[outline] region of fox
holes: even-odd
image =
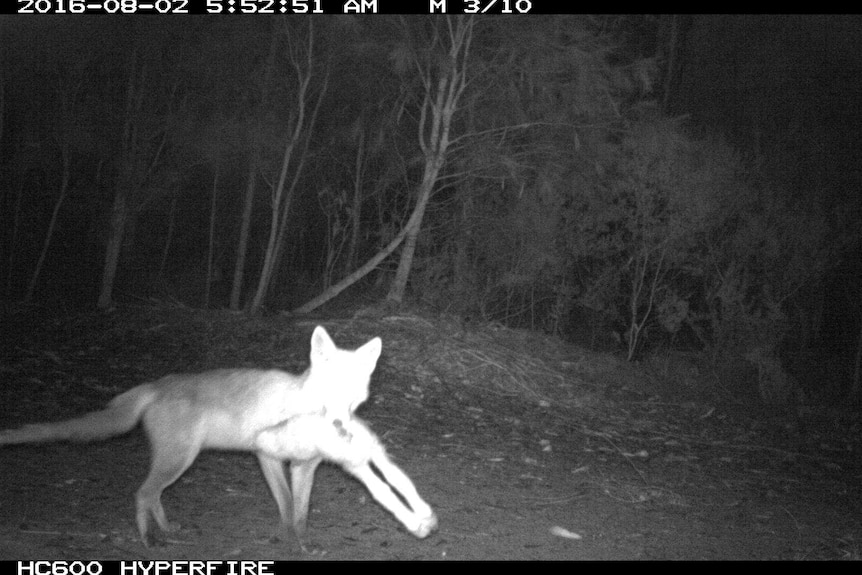
[[[388,456],[381,442],[364,421],[355,416],[347,420],[331,420],[318,414],[301,414],[262,431],[257,435],[255,443],[260,453],[279,460],[291,460],[291,477],[294,488],[294,508],[300,510],[301,515],[293,517],[304,531],[312,480],[316,469],[323,460],[336,464],[364,484],[375,500],[394,515],[410,533],[421,540],[437,529],[438,520],[432,509],[419,495],[413,482]]]
[[[150,472],[136,493],[136,524],[143,544],[152,545],[150,522],[152,517],[163,532],[176,531],[180,526],[169,522],[160,499],[163,491],[175,482],[192,464],[202,449],[238,450],[256,453],[265,480],[278,508],[282,528],[292,528],[300,542],[305,534],[310,494],[315,468],[327,453],[358,474],[369,485],[366,461],[391,470],[382,447],[363,423],[351,422],[355,410],[368,398],[370,379],[382,351],[382,340],[377,336],[355,350],[339,349],[323,326],[317,326],[311,335],[309,368],[297,375],[274,369],[219,369],[196,374],[174,374],[134,387],[111,400],[105,409],[61,422],[29,424],[17,429],[0,431],[0,445],[60,441],[96,441],[126,433],[142,422],[151,447]],[[417,496],[418,514],[424,514],[424,528],[413,521],[412,533],[420,537],[432,522]],[[314,439],[301,435],[323,430],[329,425],[333,430],[326,445],[315,445]],[[412,484],[396,472],[396,482],[405,487],[406,495],[413,496]],[[292,490],[288,485],[284,469],[284,459],[292,459],[291,474]],[[312,419],[299,419],[295,428],[290,420],[306,414]]]

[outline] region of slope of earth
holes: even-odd
[[[440,517],[440,530],[424,540],[413,539],[357,482],[335,466],[322,466],[315,479],[308,533],[316,553],[302,553],[294,542],[274,539],[277,511],[252,454],[206,451],[163,497],[168,516],[183,526],[157,546],[147,549],[139,542],[134,524],[134,494],[149,469],[148,445],[142,431],[91,444],[62,443],[0,447],[0,559],[858,559],[862,556],[861,419],[848,413],[813,411],[791,418],[709,399],[707,377],[692,363],[673,361],[660,368],[634,365],[533,334],[491,326],[476,328],[409,315],[345,319],[250,318],[223,312],[198,312],[182,309],[126,308],[111,313],[57,316],[40,309],[7,308],[0,313],[0,429],[76,416],[103,407],[115,394],[168,373],[201,371],[221,367],[275,367],[299,373],[307,364],[310,334],[317,323],[324,324],[340,347],[354,347],[379,334],[385,343],[367,403],[359,410]]]

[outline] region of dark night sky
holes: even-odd
[[[693,16],[686,47],[687,54],[680,83],[679,111],[695,111],[711,124],[724,124],[732,129],[747,125],[767,129],[791,118],[828,122],[833,129],[845,129],[859,122],[862,98],[862,16],[806,16]]]

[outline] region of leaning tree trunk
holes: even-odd
[[[449,135],[453,116],[461,96],[466,87],[467,73],[467,58],[472,37],[473,19],[458,17],[455,26],[448,26],[449,48],[445,65],[434,71],[430,63],[424,71],[422,80],[425,90],[419,123],[419,141],[425,160],[425,169],[414,214],[419,216],[411,219],[412,226],[408,227],[396,274],[386,298],[388,302],[398,304],[402,302],[413,263],[416,245],[428,201],[446,157],[450,141]],[[432,76],[438,75],[435,88]]]
[[[298,182],[306,159],[308,146],[319,109],[328,85],[329,69],[326,69],[319,94],[313,110],[308,115],[307,108],[310,98],[309,91],[313,69],[313,49],[314,45],[313,28],[309,26],[304,57],[300,55],[298,50],[291,52],[291,59],[296,75],[298,85],[296,97],[296,116],[291,132],[285,145],[279,177],[273,192],[272,210],[269,236],[257,288],[249,306],[249,312],[255,314],[262,306],[273,276],[277,269],[286,233],[289,212]],[[288,170],[294,163],[293,176],[289,186],[287,182]]]
[[[426,208],[443,163],[444,158],[440,157],[426,165],[426,174],[420,187],[419,196],[413,215],[405,228],[405,240],[396,274],[386,299],[390,302],[397,304],[402,302],[413,261],[417,241]]]
[[[449,133],[453,115],[457,108],[458,101],[466,87],[466,62],[472,35],[473,19],[458,17],[454,26],[448,26],[449,48],[445,65],[434,69],[432,64],[422,68],[427,59],[415,55],[417,66],[421,71],[424,90],[418,125],[419,141],[425,160],[423,178],[418,190],[416,203],[407,224],[391,242],[355,271],[313,299],[293,310],[294,313],[307,313],[333,298],[345,289],[372,271],[400,245],[404,243],[396,275],[386,299],[396,304],[402,301],[411,269],[417,241],[426,209],[447,153],[450,140]],[[432,62],[441,62],[432,58]]]

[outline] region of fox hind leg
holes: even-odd
[[[198,442],[179,441],[175,438],[159,437],[151,433],[152,462],[149,474],[136,493],[136,520],[141,539],[146,546],[150,546],[149,519],[151,514],[162,531],[169,532],[176,531],[180,526],[168,522],[161,500],[162,492],[179,478],[191,465],[201,450]]]

